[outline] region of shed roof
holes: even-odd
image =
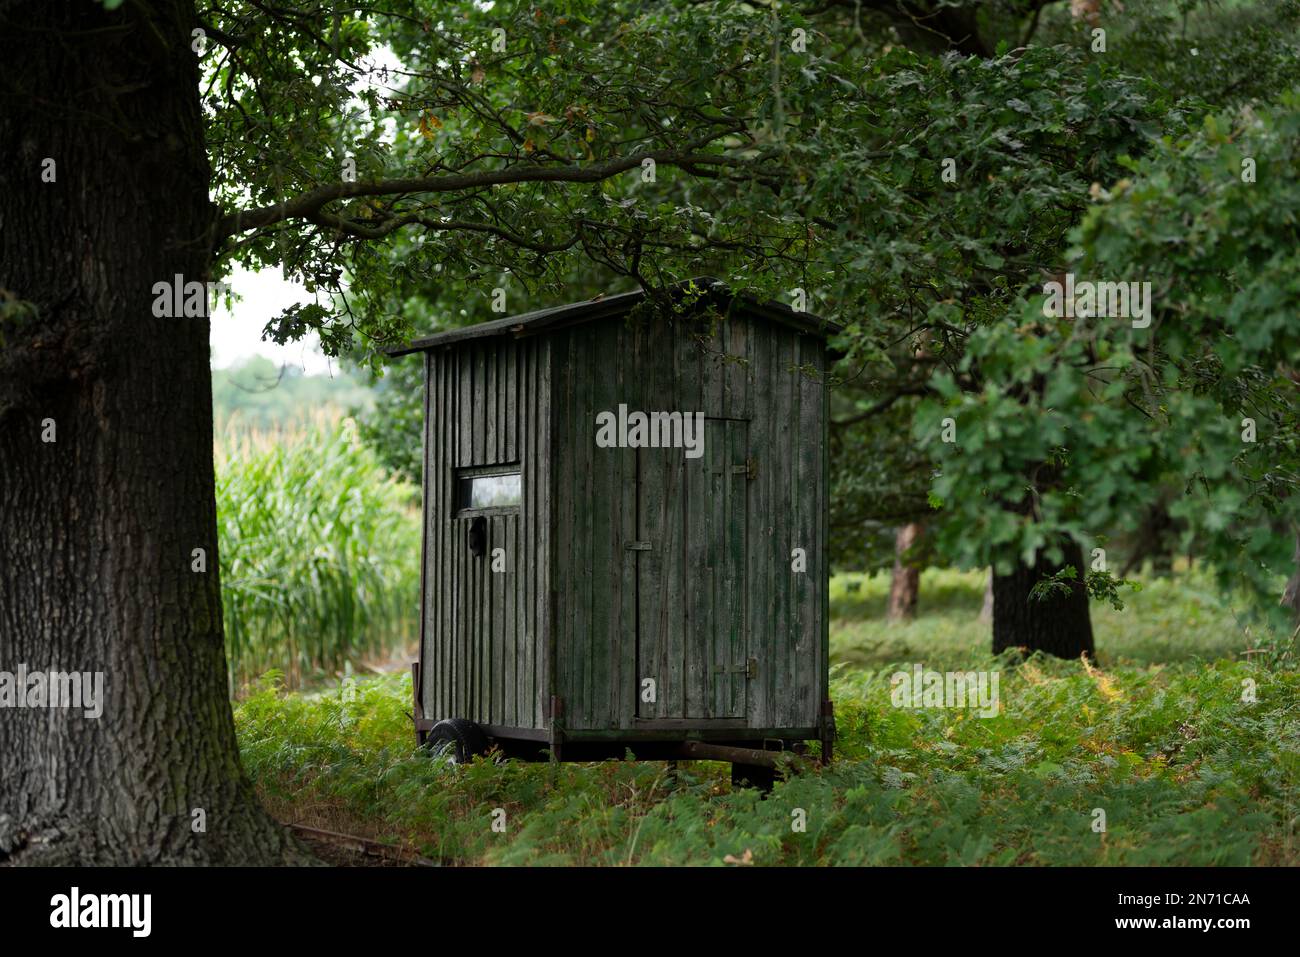
[[[385,351],[391,356],[399,356],[468,340],[508,335],[516,336],[531,335],[547,330],[625,314],[648,297],[644,289],[540,310],[441,332]],[[779,302],[764,302],[744,293],[731,291],[723,281],[710,277],[700,277],[671,286],[668,291],[675,296],[685,292],[693,285],[704,290],[716,301],[721,300],[739,304],[751,314],[825,338],[841,331],[841,326],[811,314],[798,312]]]

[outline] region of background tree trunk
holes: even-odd
[[[1046,562],[1041,551],[1032,567],[1018,566],[1010,575],[994,575],[993,650],[995,654],[1011,648],[1022,648],[1026,653],[1041,651],[1063,658],[1076,658],[1083,654],[1095,658],[1088,597],[1083,583],[1086,570],[1080,546],[1072,541],[1063,545],[1064,561],[1060,566]],[[1030,599],[1030,591],[1040,580],[1071,564],[1076,570],[1076,577],[1067,594],[1054,593],[1043,600]]]
[[[1293,622],[1300,625],[1300,527],[1297,526],[1293,559],[1296,567],[1285,587],[1281,602],[1283,606],[1291,610]]]
[[[915,557],[906,555],[919,541],[923,533],[923,525],[916,521],[899,527],[896,532],[895,545],[896,557],[893,569],[886,617],[890,621],[906,621],[914,617],[919,594],[920,568]]]
[[[240,764],[228,695],[217,556],[207,318],[155,318],[152,285],[177,275],[202,282],[209,268],[209,180],[190,31],[195,26],[193,4],[177,0],[125,5],[113,14],[89,0],[0,0],[5,92],[0,129],[0,288],[40,309],[37,319],[0,321],[0,668],[104,673],[104,711],[97,721],[69,709],[16,709],[0,712],[0,861],[43,864],[270,863],[301,859],[301,852],[260,808]],[[191,571],[191,552],[206,549],[207,573]],[[40,179],[46,156],[56,162],[56,182]],[[45,419],[54,421],[56,442],[42,442]],[[197,808],[205,814],[205,832],[192,829]]]
[[[993,621],[994,609],[994,580],[995,576],[994,572],[991,568],[988,574],[982,607],[979,617],[979,621],[984,624],[989,624]]]
[[[912,11],[902,4],[893,5],[885,4],[882,9],[897,14],[895,26],[903,43],[913,49],[939,54],[952,50],[967,56],[989,57],[993,54],[979,32],[978,5],[960,6],[936,5],[931,9]]]

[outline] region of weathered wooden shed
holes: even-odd
[[[827,338],[833,327],[813,316],[730,292],[715,280],[698,279],[655,298],[641,292],[616,295],[436,334],[392,353],[422,353],[425,365],[424,525],[421,651],[414,673],[414,719],[418,740],[453,747],[461,760],[493,743],[512,754],[570,760],[623,757],[628,749],[640,758],[712,758],[771,768],[776,752],[816,738],[828,759],[834,732],[827,687],[828,593]]]

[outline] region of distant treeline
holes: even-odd
[[[371,392],[354,372],[337,367],[332,375],[305,374],[300,367],[290,364],[281,365],[265,357],[253,356],[229,367],[212,371],[214,414],[217,432],[227,429],[266,431],[302,427],[312,420],[322,408],[335,407],[340,413],[370,409],[375,403]]]

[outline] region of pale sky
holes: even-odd
[[[264,356],[279,364],[287,364],[303,369],[306,374],[329,374],[337,369],[337,365],[321,353],[318,339],[314,333],[299,341],[280,346],[271,341],[261,341],[262,331],[268,321],[294,302],[310,303],[316,300],[301,285],[284,280],[279,269],[267,269],[254,273],[236,265],[226,280],[241,301],[236,302],[232,313],[219,301],[213,304],[211,323],[211,367],[224,368],[252,355]]]
[[[303,369],[306,374],[327,374],[337,369],[337,365],[321,353],[317,336],[313,334],[302,340],[282,346],[261,339],[262,331],[268,321],[294,302],[309,303],[316,299],[299,284],[285,281],[278,267],[254,273],[237,264],[225,280],[242,300],[235,303],[232,315],[220,302],[213,304],[210,339],[212,368],[224,368],[252,355],[264,356],[279,364],[290,364]],[[359,75],[350,87],[355,94],[367,86],[379,89],[385,95],[395,95],[399,76],[382,73],[383,69],[400,70],[402,65],[389,48],[382,45],[361,61],[368,71]],[[386,124],[390,129],[384,139],[391,141],[397,129],[390,118]],[[354,109],[365,110],[364,102],[358,97],[350,102]]]

